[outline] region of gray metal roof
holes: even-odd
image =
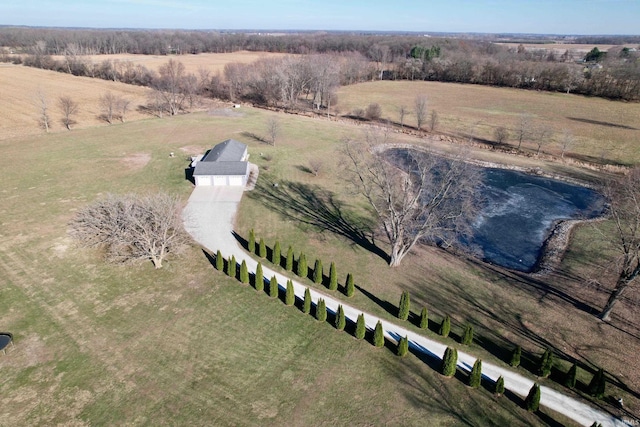
[[[242,160],[247,149],[247,145],[232,139],[229,139],[218,144],[208,151],[201,160],[196,162],[193,175],[247,175],[249,167],[248,162]]]
[[[247,145],[233,139],[229,139],[218,144],[214,147],[202,158],[201,162],[237,162],[241,161],[247,148]]]
[[[196,164],[193,175],[246,175],[248,172],[248,162],[236,161],[220,161],[216,162],[210,161],[207,162],[201,161]]]

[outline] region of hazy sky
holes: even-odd
[[[224,0],[0,0],[0,25],[58,26],[69,27],[217,29],[266,29],[406,31],[518,33],[595,34],[640,34],[640,0]]]

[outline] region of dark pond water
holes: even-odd
[[[485,168],[483,172],[484,176],[484,197],[483,208],[473,224],[473,235],[469,242],[484,260],[509,268],[524,271],[532,271],[541,255],[544,243],[556,222],[560,220],[593,218],[602,214],[604,207],[604,198],[598,193],[588,188],[559,181],[508,170]]]
[[[511,170],[478,167],[483,181],[479,189],[482,209],[472,224],[472,235],[461,241],[470,251],[483,260],[512,269],[529,272],[533,270],[542,254],[544,244],[557,221],[573,219],[587,219],[599,216],[604,212],[604,198],[594,190],[581,186]],[[408,167],[406,161],[408,152],[403,149],[392,149],[388,151],[390,160],[402,167]]]

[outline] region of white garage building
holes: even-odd
[[[202,158],[196,159],[191,163],[194,168],[193,176],[196,186],[246,186],[249,170],[247,145],[232,139],[229,139],[218,144],[206,153]]]

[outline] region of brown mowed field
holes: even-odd
[[[46,132],[39,125],[40,111],[38,93],[42,93],[46,97],[51,125],[51,132],[67,131],[61,121],[63,116],[58,104],[59,96],[70,96],[79,106],[78,113],[73,117],[77,123],[73,128],[85,128],[108,124],[100,118],[101,112],[99,100],[107,92],[130,100],[131,104],[126,116],[126,122],[148,118],[149,115],[138,111],[138,107],[146,103],[148,89],[141,87],[115,82],[72,75],[11,64],[0,64],[0,136],[0,140],[42,134]]]
[[[398,81],[378,81],[343,87],[338,92],[340,112],[345,115],[357,108],[365,108],[371,103],[378,103],[382,108],[382,119],[399,122],[399,107],[403,105],[413,112],[405,118],[405,125],[416,127],[416,117],[413,113],[415,96],[421,93],[427,97],[429,113],[437,110],[439,121],[436,131],[494,141],[495,128],[502,126],[506,127],[510,135],[507,142],[513,146],[517,145],[516,134],[522,115],[530,115],[532,127],[547,127],[553,131],[551,139],[543,144],[541,151],[560,155],[563,136],[566,130],[573,136],[574,142],[566,152],[586,157],[592,161],[608,161],[613,163],[632,164],[640,162],[640,103],[630,103],[563,93],[553,93],[450,83]],[[527,138],[523,143],[523,147],[535,153],[537,146]],[[429,129],[428,119],[423,128]]]
[[[230,53],[209,53],[178,55],[152,55],[130,54],[100,55],[90,55],[83,57],[87,60],[95,64],[108,60],[121,63],[130,62],[136,65],[142,65],[149,69],[157,71],[160,66],[166,63],[171,59],[176,60],[184,64],[186,70],[190,73],[196,73],[202,68],[211,71],[212,73],[223,72],[225,65],[234,62],[247,64],[266,57],[278,57],[285,56],[285,54],[276,53],[258,52],[241,51]],[[54,56],[54,59],[63,60],[64,56]]]

